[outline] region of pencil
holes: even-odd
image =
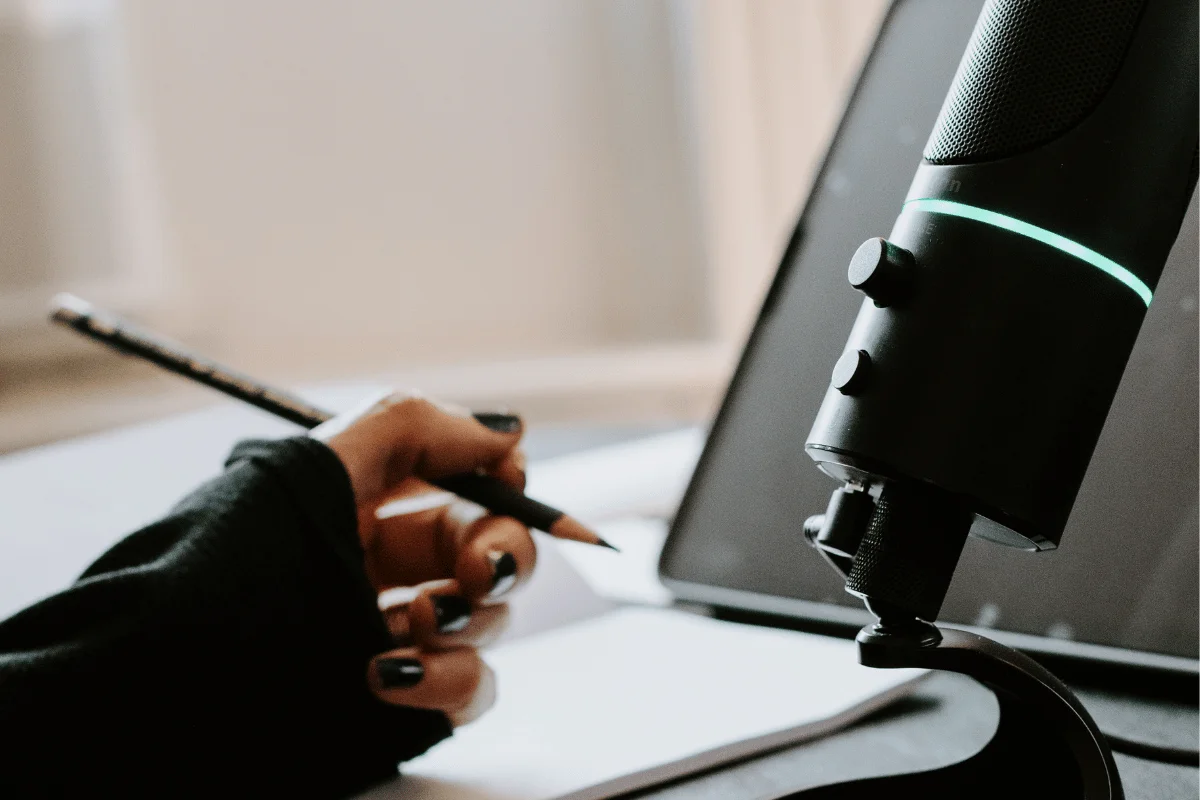
[[[70,294],[60,294],[53,298],[50,319],[122,353],[143,359],[176,374],[207,386],[308,429],[313,428],[335,416],[289,393],[267,386],[256,380],[189,352],[178,344],[139,328]],[[513,517],[526,526],[544,531],[557,538],[617,549],[583,524],[559,510],[530,498],[499,479],[484,474],[466,473],[431,481],[436,486],[498,514]]]

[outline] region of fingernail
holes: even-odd
[[[474,418],[483,425],[494,431],[501,433],[514,433],[521,430],[523,423],[519,415],[496,412],[479,412],[472,414]]]
[[[423,666],[419,660],[412,658],[385,658],[377,660],[375,668],[381,685],[384,689],[401,688],[407,688],[417,685],[422,679],[424,675]]]
[[[469,622],[471,611],[470,603],[460,596],[454,595],[434,595],[432,599],[438,633],[453,633],[463,630]]]
[[[511,589],[515,582],[517,567],[515,559],[509,552],[493,550],[488,552],[487,556],[492,568],[492,587],[489,593],[489,597],[498,597]]]

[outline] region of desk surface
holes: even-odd
[[[10,586],[0,617],[71,577],[107,544],[102,539],[165,507],[196,480],[195,468],[176,474],[170,458],[171,436],[197,437],[213,424],[201,413],[173,426],[165,421],[124,433],[110,434],[0,459],[0,507],[7,509],[0,539],[16,557],[25,565],[43,564],[57,556],[57,565],[35,585]],[[873,775],[932,768],[962,760],[980,749],[990,737],[998,716],[991,692],[961,676],[940,673],[929,680],[915,695],[878,716],[836,736],[744,761],[732,766],[630,796],[660,800],[690,798],[731,800],[771,798],[812,786]],[[1079,694],[1103,728],[1128,737],[1195,748],[1200,717],[1194,704],[1143,700],[1116,692],[1087,691]],[[106,459],[96,460],[105,450],[125,456],[144,451],[154,461],[163,496],[137,499],[119,490],[129,482],[107,470],[98,469],[89,485],[72,484],[74,503],[56,508],[54,531],[40,531],[35,522],[46,528],[45,501],[64,487],[58,467],[64,462],[102,467]],[[1117,755],[1128,798],[1194,799],[1200,791],[1200,773],[1196,769],[1157,764]],[[526,444],[532,458],[543,458],[661,431],[657,428],[569,429],[531,430]],[[217,415],[243,435],[285,435],[293,429],[254,416],[254,412],[230,408]],[[229,442],[205,442],[209,470],[216,471]],[[93,524],[86,527],[92,538],[79,538],[85,530],[76,524],[85,515]],[[35,533],[48,533],[56,542],[28,538]],[[96,515],[103,505],[106,513],[101,521]]]

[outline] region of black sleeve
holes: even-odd
[[[365,688],[368,658],[393,646],[363,568],[352,488],[339,459],[322,442],[299,437],[285,440],[243,442],[232,453],[225,472],[182,501],[168,517],[127,537],[98,559],[75,584],[0,623],[0,797],[86,795],[343,796],[395,775],[397,762],[416,756],[451,733],[441,713],[387,706]]]

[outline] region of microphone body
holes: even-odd
[[[850,282],[867,294],[805,447],[823,471],[875,499],[876,510],[856,557],[848,589],[884,607],[898,606],[926,620],[935,618],[967,533],[1034,551],[1056,548],[1196,182],[1198,149],[1197,10],[1196,0],[992,0],[984,8],[890,236],[863,244],[850,264]]]

